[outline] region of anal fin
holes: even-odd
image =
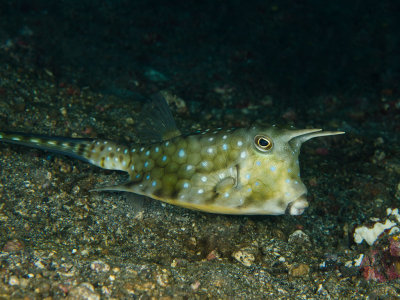
[[[120,184],[111,186],[107,186],[95,188],[90,190],[90,192],[112,191],[116,191],[131,192],[138,194],[142,194],[139,188],[139,183],[135,181],[130,181]]]

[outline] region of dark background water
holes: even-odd
[[[147,92],[168,88],[189,101],[194,98],[209,101],[207,96],[216,86],[234,88],[236,95],[234,101],[242,101],[243,95],[257,99],[266,95],[272,95],[291,105],[302,105],[311,96],[334,94],[358,95],[363,94],[380,94],[385,88],[396,92],[400,78],[399,39],[400,17],[399,4],[395,1],[288,1],[171,1],[137,0],[96,1],[88,0],[49,1],[31,0],[8,1],[0,1],[0,41],[3,48],[12,40],[13,46],[26,49],[26,59],[40,67],[47,68],[61,81],[73,81],[79,86],[87,86],[103,91],[141,90]]]

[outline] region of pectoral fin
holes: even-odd
[[[232,177],[226,177],[219,181],[215,187],[215,192],[218,194],[223,194],[230,191],[235,185],[235,179]]]

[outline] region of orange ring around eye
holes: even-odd
[[[272,140],[268,137],[264,135],[256,135],[254,139],[254,143],[257,149],[263,152],[265,152],[271,149],[273,145],[273,144]]]

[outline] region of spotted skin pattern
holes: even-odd
[[[207,130],[190,135],[181,135],[168,140],[146,146],[135,145],[131,147],[120,145],[110,141],[83,139],[50,138],[42,136],[0,132],[0,141],[34,147],[75,157],[105,169],[119,170],[128,172],[130,176],[129,182],[119,186],[99,188],[95,190],[112,190],[132,192],[183,207],[214,213],[231,214],[261,214],[277,215],[287,213],[294,215],[302,214],[308,204],[306,197],[307,189],[301,181],[298,158],[301,144],[314,137],[340,134],[344,132],[325,132],[318,129],[293,130],[255,126],[247,128]]]

